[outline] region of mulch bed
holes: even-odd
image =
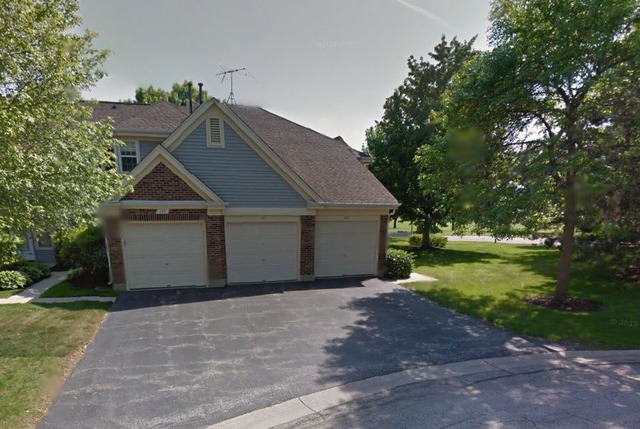
[[[68,281],[75,287],[81,289],[86,289],[93,290],[97,287],[103,286],[106,287],[109,280],[108,270],[104,269],[105,270],[100,270],[93,273],[86,273],[75,279]]]
[[[528,296],[524,298],[525,302],[538,306],[567,312],[592,312],[604,310],[604,305],[599,302],[570,297],[561,302],[554,301],[553,296]]]

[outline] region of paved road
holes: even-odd
[[[392,283],[371,279],[366,281],[354,280],[320,281],[304,285],[290,284],[213,289],[138,292],[122,294],[76,369],[67,381],[40,427],[45,428],[198,428],[328,387],[415,367],[491,357],[547,352],[539,345],[439,307]]]
[[[458,429],[477,428],[524,429],[547,428],[571,429],[610,428],[640,429],[640,364],[621,364],[610,366],[574,367],[512,375],[498,370],[470,376],[444,380],[416,383],[329,409],[278,428],[283,429],[304,429],[308,428],[355,429],[359,428],[396,429],[439,428]]]

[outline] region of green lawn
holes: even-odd
[[[0,290],[0,299],[8,298],[14,295],[23,291],[23,289],[17,289],[15,290]]]
[[[67,304],[52,305],[42,304],[16,304],[0,306],[0,388],[0,428],[29,428],[34,426],[46,410],[59,383],[73,368],[81,356],[85,345],[90,342],[97,328],[103,319],[110,303],[79,302]]]
[[[556,340],[565,340],[589,347],[620,349],[640,348],[640,285],[622,283],[613,279],[606,267],[574,262],[570,287],[570,295],[586,299],[600,301],[605,305],[604,311],[591,313],[570,313],[542,308],[525,303],[522,298],[528,295],[552,294],[554,287],[559,254],[558,250],[532,246],[486,243],[450,242],[446,249],[433,252],[419,252],[416,261],[416,271],[437,278],[438,282],[412,284],[411,288],[431,300],[462,313],[487,321],[516,333]],[[406,239],[390,239],[392,247],[408,248]]]
[[[102,290],[82,289],[74,287],[72,284],[66,281],[62,281],[46,291],[41,297],[47,297],[51,298],[56,297],[66,297],[89,296],[98,296],[109,297],[118,296],[118,292],[111,290]]]
[[[415,233],[417,227],[413,226],[413,229],[410,223],[408,222],[398,220],[395,228],[393,228],[393,220],[390,220],[388,228],[389,232],[411,232]],[[450,223],[446,226],[441,228],[441,233],[444,235],[454,235]],[[467,230],[465,233],[469,233]]]

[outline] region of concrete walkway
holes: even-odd
[[[485,380],[490,373],[492,379],[504,379],[521,375],[541,373],[547,371],[593,369],[597,371],[611,368],[614,376],[633,384],[640,381],[640,375],[627,371],[616,371],[616,366],[640,363],[640,349],[627,351],[564,351],[558,353],[516,356],[474,360],[449,364],[416,368],[345,384],[302,396],[212,425],[207,429],[241,429],[285,427],[298,427],[298,424],[288,425],[306,419],[325,419],[328,415],[327,410],[367,397],[378,395],[389,396],[392,389],[428,381],[442,380],[458,378]],[[300,427],[308,427],[304,423]],[[544,394],[551,395],[552,391]]]
[[[66,279],[67,275],[67,271],[55,271],[51,276],[36,283],[22,291],[8,298],[0,299],[0,305],[5,304],[23,304],[32,302],[39,303],[66,303],[82,301],[115,302],[116,297],[85,296],[52,298],[40,298],[46,291],[55,285]]]

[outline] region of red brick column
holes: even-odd
[[[105,232],[107,243],[111,273],[111,279],[115,289],[119,287],[123,288],[125,283],[124,257],[121,237],[120,218],[113,217],[105,218]]]
[[[314,276],[315,249],[315,216],[301,216],[300,220],[301,224],[300,269],[300,275],[304,281],[305,277],[309,278]]]
[[[227,273],[226,268],[226,255],[225,232],[225,227],[224,216],[207,216],[206,221],[206,238],[207,256],[209,280],[211,285],[216,286],[223,286],[226,282]]]
[[[389,220],[387,215],[380,216],[379,240],[378,245],[379,245],[378,254],[378,275],[383,276],[386,271],[386,254],[387,250],[388,230],[388,224]]]

